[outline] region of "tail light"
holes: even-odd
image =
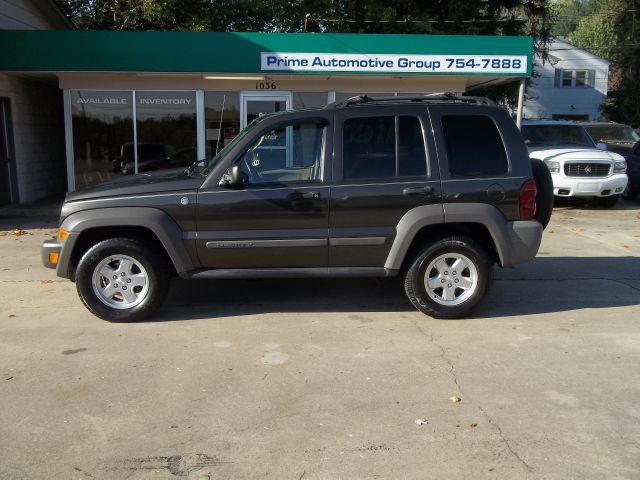
[[[519,203],[519,215],[521,220],[530,220],[534,219],[536,212],[536,201],[537,187],[534,180],[527,180],[522,186],[520,190]]]

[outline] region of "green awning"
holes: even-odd
[[[176,32],[80,31],[32,31],[0,30],[0,71],[15,72],[105,72],[279,74],[387,74],[474,75],[523,77],[531,75],[533,44],[531,37],[496,36],[411,35],[296,33]]]

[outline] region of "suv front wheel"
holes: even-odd
[[[435,318],[449,319],[464,317],[477,308],[488,292],[492,278],[492,263],[484,250],[472,239],[465,237],[449,237],[431,243],[415,257],[406,274],[404,283],[406,294],[413,305],[422,312]]]
[[[108,321],[137,321],[148,317],[160,306],[166,295],[169,284],[169,272],[164,258],[137,240],[129,238],[114,238],[99,242],[88,250],[80,259],[76,274],[76,287],[82,302],[95,315]]]

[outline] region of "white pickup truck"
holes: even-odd
[[[562,197],[594,197],[602,206],[611,207],[617,203],[628,182],[626,171],[627,166],[624,157],[616,153],[607,151],[604,144],[596,144],[581,125],[567,121],[547,120],[525,121],[522,127],[522,134],[529,151],[530,157],[542,160],[550,170],[553,181],[554,195]]]

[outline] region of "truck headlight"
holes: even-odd
[[[559,173],[560,171],[560,163],[556,161],[545,161],[545,163],[547,166],[550,172],[555,173]]]
[[[618,161],[614,163],[614,167],[613,172],[616,173],[625,173],[627,169],[627,166],[626,161]]]

